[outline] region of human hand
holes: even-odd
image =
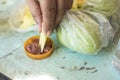
[[[27,0],[28,5],[32,14],[34,19],[38,25],[38,29],[41,33],[41,31],[43,32],[48,36],[52,33],[53,29],[55,29],[58,25],[64,15],[66,11],[70,9],[72,6],[73,0]]]

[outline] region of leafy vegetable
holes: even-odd
[[[75,10],[78,9],[88,10],[101,13],[106,16],[110,16],[111,15],[117,10],[119,6],[120,0],[74,0],[74,2],[72,8],[73,9]]]
[[[101,48],[107,46],[109,39],[111,34],[108,35],[108,33],[111,29],[111,27],[109,23],[106,18],[102,15],[98,13],[95,14],[95,13],[87,11],[80,11],[77,10],[73,11],[68,11],[61,22],[60,25],[57,30],[57,35],[60,42],[65,46],[75,51],[85,54],[94,54],[98,52]],[[100,18],[97,17],[100,16]]]

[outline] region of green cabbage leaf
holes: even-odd
[[[83,9],[89,10],[92,11],[101,13],[106,16],[110,16],[111,15],[117,10],[119,6],[120,0],[86,0],[86,2],[83,7]]]
[[[60,24],[57,30],[57,35],[60,42],[65,46],[77,52],[84,54],[96,54],[101,48],[107,46],[108,44],[109,39],[110,41],[111,36],[110,36],[112,33],[112,28],[109,23],[107,19],[102,15],[98,13],[95,14],[94,12],[86,11],[70,10],[72,11],[68,11],[65,15]],[[100,17],[100,18],[98,17],[99,15]]]

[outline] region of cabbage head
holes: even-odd
[[[97,12],[101,13],[106,16],[109,16],[113,14],[114,11],[115,13],[115,9],[116,11],[119,5],[120,1],[120,0],[86,0],[86,2],[83,7],[83,9],[84,9]]]
[[[96,54],[103,46],[104,42],[106,45],[104,45],[104,46],[108,45],[106,43],[108,43],[109,38],[108,38],[109,36],[107,34],[108,30],[112,27],[108,26],[107,25],[106,27],[107,23],[105,18],[105,21],[103,16],[100,16],[100,21],[98,20],[97,22],[97,19],[98,15],[93,16],[91,16],[93,17],[89,16],[94,14],[89,13],[89,10],[88,12],[75,10],[73,11],[68,11],[65,15],[60,24],[57,30],[57,35],[60,42],[65,46],[77,52],[84,54]],[[94,17],[96,16],[96,18]],[[104,25],[105,23],[106,25]],[[104,22],[101,22],[102,21]]]

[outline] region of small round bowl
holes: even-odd
[[[39,39],[40,36],[32,36],[32,37],[25,41],[24,46],[24,50],[27,55],[28,56],[33,59],[40,60],[40,59],[44,59],[48,57],[53,53],[54,47],[53,41],[49,38],[47,38],[47,40],[46,44],[51,44],[52,46],[50,50],[48,52],[40,54],[34,54],[29,52],[26,48],[29,44],[33,42],[34,39]]]

